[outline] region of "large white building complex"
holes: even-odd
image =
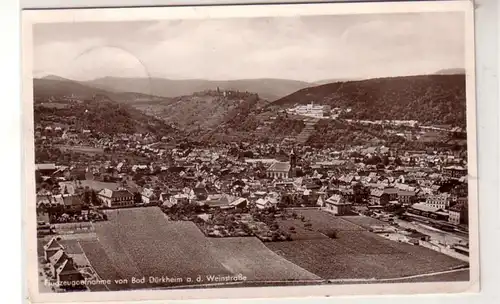
[[[317,118],[321,118],[327,116],[330,112],[330,107],[325,105],[315,105],[311,101],[311,104],[303,105],[298,105],[293,108],[288,109],[287,111],[291,114],[306,116]]]

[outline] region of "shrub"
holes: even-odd
[[[338,236],[337,231],[328,231],[326,234],[329,238],[334,239],[338,238]]]

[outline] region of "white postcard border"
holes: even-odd
[[[45,302],[59,303],[64,302],[119,301],[156,300],[258,298],[364,295],[381,295],[437,293],[479,292],[479,258],[477,150],[474,45],[474,17],[472,1],[447,1],[435,2],[359,3],[317,3],[311,4],[214,6],[192,7],[135,8],[48,10],[32,10],[22,11],[22,57],[23,77],[22,81],[23,115],[23,148],[25,152],[23,167],[24,197],[23,224],[27,254],[26,264],[29,300],[34,303]],[[33,74],[32,25],[37,23],[159,20],[178,19],[266,17],[306,15],[326,15],[437,12],[463,11],[466,19],[466,72],[468,164],[469,179],[470,265],[470,282],[402,283],[276,287],[257,287],[173,290],[102,292],[54,294],[38,294],[38,284],[36,243],[36,215],[33,209],[35,202],[34,154],[33,99]]]

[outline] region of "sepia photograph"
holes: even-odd
[[[470,292],[479,290],[479,265],[477,231],[477,177],[472,4],[460,1],[425,3],[313,4],[23,11],[23,85],[25,164],[25,233],[30,301],[68,300],[212,298],[268,296]]]

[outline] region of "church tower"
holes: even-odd
[[[294,169],[296,166],[297,157],[293,148],[292,149],[289,156],[289,160],[291,168],[292,169]]]
[[[290,153],[289,158],[290,168],[289,177],[296,177],[296,170],[297,156],[293,148],[292,149]]]

